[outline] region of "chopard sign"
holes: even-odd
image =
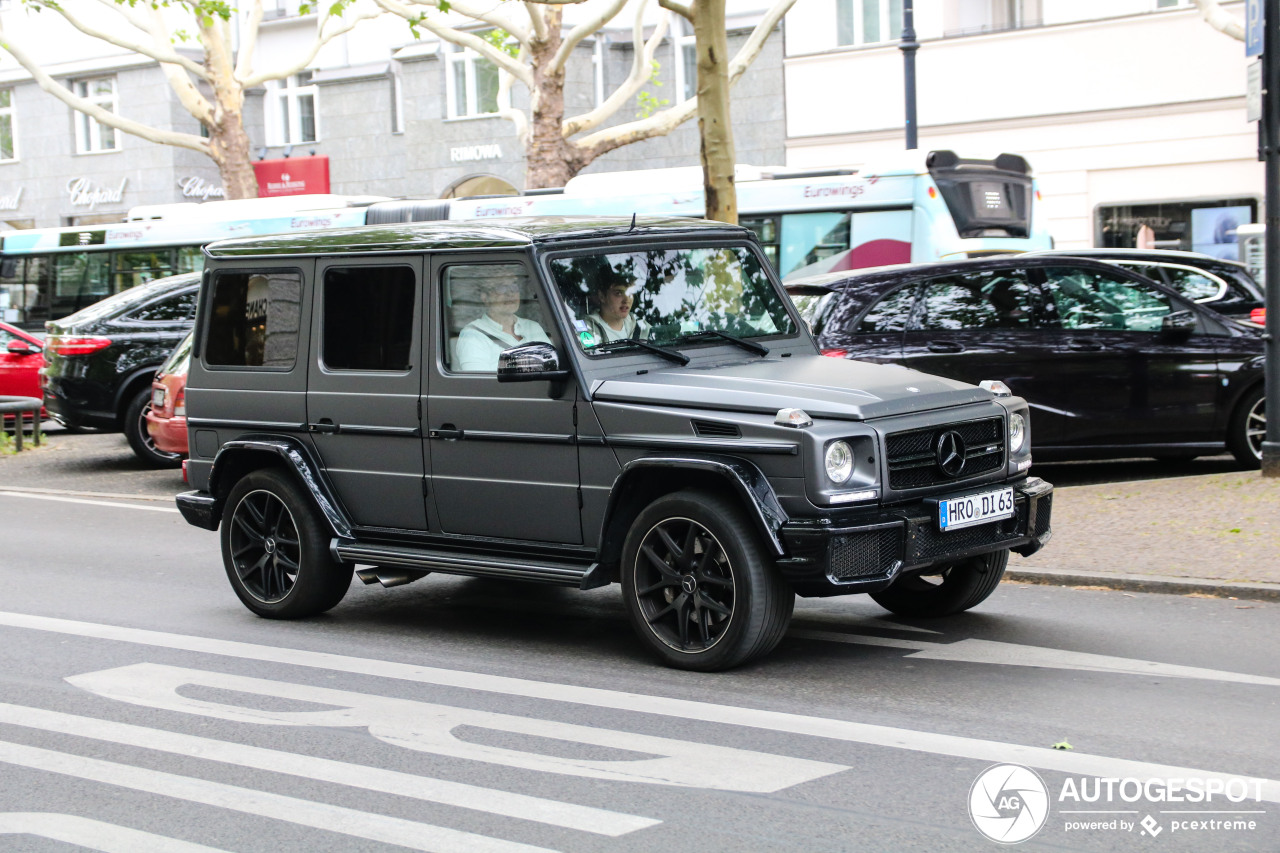
[[[203,200],[214,198],[220,199],[225,197],[225,192],[223,187],[208,182],[197,176],[179,178],[177,184],[184,198],[197,198]]]
[[[88,177],[72,178],[67,185],[71,206],[87,207],[91,210],[96,208],[97,204],[112,203],[121,203],[127,183],[127,178],[122,178],[118,187],[113,189],[95,185]]]
[[[20,205],[22,196],[24,191],[24,187],[19,187],[15,192],[5,195],[0,195],[0,210],[17,210]]]

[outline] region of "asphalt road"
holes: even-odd
[[[223,576],[216,535],[187,526],[166,501],[37,491],[14,483],[12,457],[0,471],[0,850],[140,850],[739,851],[964,851],[997,849],[979,830],[1017,834],[1042,815],[1044,828],[1018,847],[1029,850],[1277,850],[1280,836],[1280,658],[1280,604],[1005,584],[976,611],[937,622],[902,620],[857,597],[799,601],[792,630],[772,656],[733,672],[709,675],[667,671],[651,661],[631,634],[616,589],[581,592],[433,575],[392,591],[355,583],[344,602],[324,617],[290,624],[257,619],[239,605]],[[1038,784],[1014,768],[981,775],[995,764],[1034,769]],[[1188,792],[1214,789],[1208,803]]]

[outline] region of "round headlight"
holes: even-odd
[[[849,445],[843,441],[836,441],[828,446],[825,455],[825,468],[827,476],[833,483],[842,484],[850,479],[853,472],[853,454]]]
[[[1016,453],[1022,449],[1026,439],[1027,430],[1025,417],[1019,413],[1014,413],[1010,415],[1009,426],[1009,445],[1011,453]]]

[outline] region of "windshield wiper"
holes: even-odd
[[[763,356],[770,352],[769,348],[762,344],[739,337],[717,330],[703,330],[701,331],[683,333],[677,336],[675,342],[680,342],[710,338],[717,338],[727,341],[756,354]]]
[[[658,355],[683,366],[688,364],[690,359],[682,353],[638,339],[624,338],[588,348],[590,352],[607,352],[622,349],[640,348]]]

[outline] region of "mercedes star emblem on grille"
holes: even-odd
[[[959,476],[964,467],[966,459],[966,446],[964,440],[956,430],[949,430],[940,434],[935,446],[935,458],[939,469],[947,476],[953,478]]]

